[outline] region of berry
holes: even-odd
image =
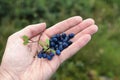
[[[43,54],[41,53],[40,52],[37,56],[39,57],[37,58],[42,58]]]
[[[72,44],[72,41],[69,41],[67,42],[69,46],[70,45]]]
[[[74,37],[75,35],[76,34],[72,33],[68,35],[70,39]]]
[[[64,38],[61,37],[60,40],[62,43],[64,40]]]
[[[69,40],[69,38],[70,37],[66,36],[63,41],[65,42]]]
[[[47,59],[50,60],[53,58],[49,55],[47,55]]]
[[[59,39],[60,39],[60,34],[56,34],[56,38]]]
[[[67,34],[63,33],[61,34],[62,38],[65,38],[67,36],[65,35]]]
[[[50,47],[54,47],[55,45],[55,43],[54,42],[50,42]]]
[[[61,51],[60,53],[60,50],[56,50],[56,55],[60,55]]]
[[[63,44],[63,48],[67,48],[68,46],[68,45],[65,41]]]
[[[47,54],[45,53],[43,53],[43,58],[46,58],[47,56]]]
[[[62,45],[62,42],[59,41],[58,44],[61,45]]]
[[[55,48],[58,48],[58,45],[55,45]]]
[[[51,47],[51,49],[55,50],[55,47]]]
[[[48,54],[52,57],[54,56],[54,53],[52,53]]]
[[[51,39],[55,42],[57,42],[57,38],[55,38]]]
[[[63,50],[63,46],[61,44],[58,49],[61,51]]]

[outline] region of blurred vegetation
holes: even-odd
[[[119,12],[120,14],[120,7],[119,9],[120,4],[120,0],[0,0],[0,60],[2,59],[2,55],[3,55],[6,43],[8,36],[17,31],[30,24],[38,23],[41,22],[45,22],[47,23],[47,27],[49,27],[60,21],[70,17],[72,16],[79,15],[83,17],[85,19],[91,17],[95,19],[96,23],[99,27],[99,31],[93,36],[91,42],[86,46],[82,49],[74,56],[70,59],[63,63],[58,70],[51,79],[52,80],[120,80],[120,41],[120,36],[119,38],[120,32],[120,17]]]

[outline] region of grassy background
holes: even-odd
[[[38,23],[41,22],[45,22],[47,23],[47,27],[49,27],[60,21],[70,17],[72,16],[79,15],[83,17],[85,19],[91,17],[95,19],[96,23],[99,27],[99,31],[93,36],[91,42],[70,59],[63,63],[58,70],[51,79],[52,80],[103,80],[107,78],[111,80],[120,80],[120,57],[119,59],[120,53],[120,36],[119,38],[120,32],[120,14],[119,16],[120,10],[120,1],[118,0],[58,0],[8,0],[0,0],[0,61],[1,61],[4,51],[6,43],[8,36],[30,24]]]

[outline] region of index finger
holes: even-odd
[[[58,33],[60,33],[64,32],[74,26],[78,24],[82,21],[82,18],[79,16],[76,16],[69,18],[61,22],[60,22],[49,28],[45,31],[46,35],[50,37]]]

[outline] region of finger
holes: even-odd
[[[55,34],[64,32],[70,28],[78,24],[82,21],[82,18],[79,16],[74,16],[76,17],[72,17],[61,22],[60,22],[53,26],[49,28],[44,32],[50,37]]]
[[[30,25],[26,27],[20,31],[18,32],[22,38],[23,35],[27,35],[30,39],[31,38],[39,34],[43,31],[45,30],[46,26],[46,24],[45,23],[42,23],[38,24]]]
[[[61,61],[61,63],[66,60],[72,56],[84,46],[90,41],[91,37],[89,34],[86,34],[80,37],[80,38],[67,48],[66,49],[62,51],[61,55],[59,56]]]
[[[92,35],[98,31],[98,26],[96,25],[92,25],[88,27],[82,31],[75,35],[75,37],[70,41],[74,41],[73,42],[77,40],[78,40],[78,37],[79,39],[82,35],[87,34],[88,34]]]
[[[70,34],[71,32],[75,34],[76,34],[90,26],[94,24],[95,23],[93,19],[89,18],[89,19],[84,20],[80,23],[74,27],[70,29],[65,32],[66,34]]]

